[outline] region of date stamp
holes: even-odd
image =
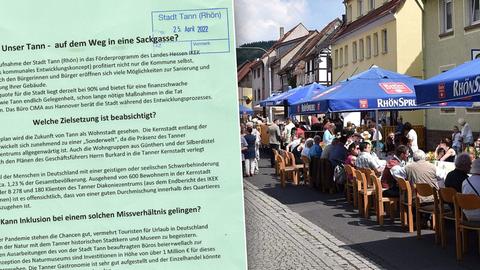
[[[174,10],[162,11],[154,11],[151,13],[152,19],[152,32],[153,36],[175,36],[175,50],[188,50],[197,54],[220,53],[226,53],[230,52],[230,26],[228,8],[212,8],[210,9]],[[160,43],[155,46],[165,46]]]

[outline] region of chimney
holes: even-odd
[[[280,40],[284,35],[284,27],[280,27]]]

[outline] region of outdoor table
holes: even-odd
[[[449,172],[454,170],[455,169],[455,165],[454,162],[439,161],[435,161],[434,163],[436,167],[437,175],[437,179],[439,188],[445,187],[445,186],[444,182],[446,177]]]

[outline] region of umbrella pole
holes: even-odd
[[[375,139],[375,151],[378,157],[379,153],[379,147],[378,136],[379,138],[378,134],[379,130],[378,132],[378,109],[376,109],[375,112],[375,129],[377,133],[373,135],[377,135]]]

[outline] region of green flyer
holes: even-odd
[[[18,0],[2,2],[0,12],[0,166],[0,270],[88,269],[247,269],[236,84],[236,77],[233,5],[232,0],[190,0],[170,1],[148,0]]]

